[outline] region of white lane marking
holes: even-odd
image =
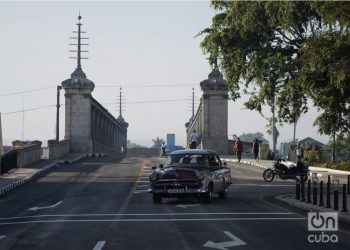
[[[204,215],[291,215],[294,213],[286,212],[267,212],[263,213],[259,212],[230,212],[228,213],[222,212],[218,213],[147,213],[141,214],[137,213],[133,214],[120,214],[122,213],[114,214],[72,214],[50,215],[35,215],[31,216],[15,217],[0,218],[0,220],[22,219],[31,218],[53,217],[93,217],[102,216],[100,217],[107,216],[160,216],[176,216],[178,215],[183,216]]]
[[[5,235],[1,235],[3,236],[0,236],[0,240],[4,239],[5,238],[7,237]]]
[[[142,187],[148,187],[150,185],[138,185],[137,188]]]
[[[295,217],[289,218],[282,217],[278,218],[269,217],[263,218],[200,218],[196,219],[192,218],[186,219],[176,219],[172,218],[158,219],[114,219],[106,220],[108,219],[102,220],[104,219],[88,220],[52,220],[34,221],[12,222],[10,222],[0,223],[0,225],[18,225],[22,224],[41,223],[56,223],[79,222],[133,222],[168,222],[172,221],[178,222],[182,222],[205,221],[270,221],[297,220],[306,220],[306,218],[299,218]]]
[[[35,211],[43,209],[53,208],[61,204],[62,202],[63,204],[63,201],[59,201],[61,202],[57,202],[56,204],[50,206],[38,207],[33,207],[28,209],[28,210]]]
[[[201,206],[201,204],[178,204],[180,205],[176,205],[176,207],[185,208],[190,207],[194,207]]]
[[[101,250],[105,244],[107,242],[105,241],[101,241],[97,242],[97,243],[93,249],[94,250]]]
[[[224,231],[225,234],[231,239],[233,240],[224,242],[216,243],[209,241],[202,246],[213,248],[224,250],[227,250],[227,247],[239,246],[240,245],[244,245],[248,244],[246,243],[228,231]]]

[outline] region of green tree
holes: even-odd
[[[161,148],[161,144],[166,141],[164,141],[164,140],[158,137],[156,139],[152,139],[152,142],[155,144],[150,148],[159,148],[160,149]]]
[[[212,6],[218,13],[213,17],[211,27],[202,31],[199,35],[205,35],[201,45],[205,53],[209,54],[209,62],[213,65],[220,57],[220,65],[228,82],[231,100],[235,100],[240,97],[241,88],[246,89],[257,89],[245,105],[249,108],[261,112],[263,105],[269,105],[272,113],[272,121],[274,121],[274,112],[276,108],[278,120],[290,123],[296,123],[301,114],[307,111],[307,98],[311,98],[314,104],[319,108],[320,114],[315,123],[321,133],[331,135],[335,138],[335,134],[349,131],[350,113],[349,101],[350,95],[349,72],[349,46],[350,2],[288,1],[284,2],[212,1]]]

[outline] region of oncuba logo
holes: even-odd
[[[322,231],[321,233],[311,234],[308,237],[308,241],[311,243],[327,243],[331,242],[334,243],[338,242],[338,238],[336,234],[328,234],[324,232],[328,232],[333,231],[338,231],[338,213],[330,212],[311,212],[309,213],[308,214],[308,230],[311,231],[315,231],[319,232]]]
[[[332,212],[309,212],[308,215],[308,230],[311,231],[338,231],[338,213]]]

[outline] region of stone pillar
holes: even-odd
[[[0,114],[0,155],[4,154],[3,142],[2,131],[1,115],[1,111]]]
[[[70,151],[80,153],[92,153],[92,142],[91,119],[91,93],[95,86],[93,82],[86,78],[85,73],[81,69],[77,68],[72,74],[70,78],[61,83],[65,91],[65,139],[70,139]]]
[[[223,79],[223,75],[221,73],[218,69],[214,69],[209,75],[208,78],[200,83],[201,89],[203,93],[202,98],[202,107],[201,128],[202,144],[202,148],[215,150],[220,154],[228,154],[228,89],[227,82]]]

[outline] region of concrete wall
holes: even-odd
[[[20,167],[28,166],[29,165],[40,160],[41,154],[41,142],[36,141],[36,143],[34,144],[28,145],[18,148],[17,149],[18,153],[17,160],[17,166]]]
[[[48,140],[49,155],[49,159],[57,159],[61,157],[70,152],[70,144],[68,139],[64,139],[64,140],[58,142],[58,144],[56,140]]]
[[[145,157],[159,156],[160,154],[160,150],[156,148],[130,148],[132,149],[128,149],[127,154],[128,157],[132,156],[136,157],[147,156]]]

